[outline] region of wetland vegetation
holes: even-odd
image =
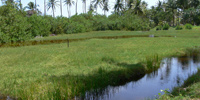
[[[164,90],[165,94],[159,97],[159,99],[194,99],[199,98],[199,72],[197,68],[199,67],[200,33],[200,16],[200,1],[196,0],[174,0],[158,1],[157,5],[147,9],[147,2],[139,0],[131,0],[127,1],[117,0],[112,14],[108,16],[99,14],[91,7],[90,11],[66,17],[62,16],[58,17],[46,15],[46,13],[42,14],[37,8],[37,4],[30,2],[27,7],[23,8],[21,0],[17,1],[11,0],[2,0],[3,5],[0,6],[0,77],[0,99],[6,99],[10,98],[22,100],[37,100],[50,99],[54,100],[89,99],[103,99],[98,98],[112,90],[118,90],[123,87],[148,79],[142,84],[145,86],[150,84],[158,90],[169,88],[171,91]],[[166,80],[163,84],[172,82],[173,79],[168,76],[173,75],[180,68],[180,75],[188,74],[188,70],[193,71],[189,75],[183,78],[175,77],[177,84],[173,86],[159,87],[158,83],[152,84],[147,80],[158,82],[156,77],[163,76],[160,80]],[[137,92],[145,95],[137,95],[139,99],[152,98],[152,89],[146,87]],[[102,0],[98,1],[94,0],[90,5],[95,7],[100,3],[104,5],[104,11],[106,11],[108,0]],[[49,0],[45,5],[52,9],[54,14],[55,7],[57,0]],[[64,1],[70,9],[71,0],[66,0]],[[154,92],[153,96],[160,93]],[[174,61],[176,66],[172,67]],[[120,99],[124,99],[122,95]],[[138,98],[134,97],[128,99]],[[189,66],[191,64],[194,66]]]

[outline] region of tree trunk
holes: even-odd
[[[97,16],[97,12],[98,8],[97,10],[98,6],[97,5],[96,10],[96,14]]]
[[[44,0],[44,15],[46,15],[46,0]]]
[[[62,0],[60,0],[60,6],[61,16],[62,18]]]
[[[35,11],[37,11],[37,4],[36,0],[35,1]]]
[[[86,3],[87,0],[85,0],[85,14],[87,12],[86,9],[87,8],[86,5],[87,1]]]
[[[70,5],[67,5],[68,17],[69,19],[70,17],[69,6]]]
[[[77,11],[77,6],[78,0],[76,0],[76,16],[78,14]]]
[[[84,10],[85,6],[84,8],[84,3],[83,1],[82,8],[84,14]]]
[[[172,12],[173,14],[173,26],[175,26],[174,22],[175,18],[174,13],[174,8]]]
[[[53,17],[55,17],[54,10],[53,6],[52,8],[53,13]]]
[[[22,5],[21,0],[20,1],[20,8],[22,11]]]

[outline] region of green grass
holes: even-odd
[[[13,47],[0,48],[0,77],[0,93],[23,99],[46,99],[50,98],[57,99],[68,99],[73,97],[93,88],[100,88],[109,85],[115,85],[122,84],[134,78],[135,79],[142,77],[145,73],[150,71],[151,67],[146,66],[154,62],[159,63],[158,61],[164,57],[184,54],[186,48],[190,48],[196,46],[200,46],[200,37],[199,28],[193,28],[193,30],[187,30],[175,31],[173,28],[168,31],[133,32],[129,31],[113,31],[93,32],[78,34],[73,34],[60,36],[41,38],[44,39],[54,39],[79,38],[105,36],[137,35],[144,35],[153,34],[159,36],[177,36],[175,37],[160,37],[156,38],[142,37],[114,39],[92,39],[84,41],[72,42],[68,48],[66,43],[44,45],[28,46],[12,48]],[[148,59],[153,57],[155,59]]]
[[[193,37],[198,36],[199,38],[199,33],[200,27],[196,26],[194,26],[192,30],[188,30],[184,29],[182,30],[175,30],[175,28],[171,28],[168,30],[155,31],[155,29],[152,30],[148,32],[147,31],[141,32],[143,31],[134,31],[136,32],[128,31],[97,31],[96,33],[96,31],[84,33],[74,34],[63,34],[55,36],[46,37],[42,38],[36,38],[32,40],[54,40],[67,39],[71,39],[88,38],[96,37],[111,36],[116,36],[131,35],[131,36],[134,35],[150,35],[154,34],[156,36],[169,36],[186,37]],[[190,34],[192,35],[189,35]]]

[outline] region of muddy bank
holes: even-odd
[[[53,40],[40,40],[30,41],[22,42],[10,43],[0,44],[0,47],[16,47],[25,46],[38,45],[53,44],[63,43],[67,43],[66,47],[67,46],[69,47],[71,42],[82,41],[88,40],[91,39],[115,39],[126,38],[141,37],[152,37],[150,38],[158,37],[158,36],[150,35],[125,35],[123,36],[111,36],[95,37],[85,38],[73,39],[69,39]],[[173,37],[171,36],[159,36],[160,37]]]

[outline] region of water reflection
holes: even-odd
[[[104,89],[94,90],[91,92],[87,92],[85,95],[84,99],[87,100],[124,100],[153,99],[162,91],[159,90],[163,90],[167,89],[171,90],[175,87],[182,85],[184,81],[185,80],[190,76],[194,74],[198,71],[198,67],[200,66],[200,53],[194,53],[192,54],[184,55],[180,57],[175,57],[163,59],[159,69],[158,70],[146,75],[142,78],[136,81],[133,81],[126,84],[122,86],[108,86],[108,87]]]

